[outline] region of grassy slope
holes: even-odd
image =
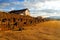
[[[35,25],[30,26],[26,27],[28,26],[24,27],[25,29],[26,30],[20,31],[10,31],[0,32],[0,40],[10,40],[8,39],[13,40],[60,40],[60,21],[47,21],[49,22],[45,22],[39,23]]]

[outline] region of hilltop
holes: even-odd
[[[22,27],[27,26],[34,25],[38,23],[46,21],[46,20],[41,17],[42,16],[38,17],[34,17],[26,15],[21,15],[13,13],[12,14],[4,12],[0,12],[0,29],[5,31],[8,30],[18,30],[25,29]]]
[[[56,20],[53,20],[49,18],[42,18],[41,16],[37,17],[34,17],[26,15],[21,15],[13,13],[11,14],[12,13],[0,12],[0,40],[60,40],[60,30],[59,32],[60,28],[60,21]]]

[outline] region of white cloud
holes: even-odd
[[[8,11],[15,10],[15,8],[14,8],[12,8]]]
[[[10,3],[1,3],[0,6],[0,8],[4,8],[10,5]]]
[[[60,1],[46,1],[44,4],[44,8],[47,9],[52,9],[59,10],[60,6],[59,3],[60,5]]]
[[[45,9],[49,9],[60,10],[60,4],[59,6],[60,2],[60,1],[45,1],[47,2],[42,2],[30,3],[26,3],[25,6],[29,8],[36,9],[34,10],[38,9],[37,10]]]
[[[10,3],[3,3],[1,4],[5,6],[10,5]]]
[[[22,4],[24,2],[15,1],[17,2],[11,2],[11,4],[18,5]]]
[[[26,7],[28,8],[32,11],[31,13],[33,13],[33,14],[31,14],[32,16],[39,16],[40,14],[41,16],[60,16],[60,13],[59,10],[60,10],[60,5],[59,4],[60,4],[60,0],[37,0],[37,1],[36,0],[32,2],[32,1],[30,0],[30,2],[29,1],[26,1],[26,4],[24,4],[26,8]],[[38,10],[46,10],[46,11],[42,11],[42,12],[41,11],[39,13]],[[41,1],[44,1],[44,2],[41,2]],[[49,12],[51,12],[50,14]],[[58,14],[59,11],[59,14]],[[34,14],[34,13],[36,13]],[[48,11],[47,10],[48,10]],[[35,12],[34,12],[35,11]]]
[[[20,6],[17,6],[21,8],[20,6],[24,5],[24,8],[29,8],[30,9],[31,15],[33,15],[33,16],[38,16],[41,15],[41,16],[59,16],[60,15],[60,11],[58,15],[58,11],[60,10],[60,0],[25,0],[24,2],[19,2],[19,1],[11,2],[11,3],[3,3],[2,6],[0,6],[1,9],[2,7],[7,7],[7,6],[10,6],[10,7],[13,6],[10,10],[14,10],[15,8],[13,8],[15,5],[20,5]],[[46,10],[46,11],[41,11],[41,10]],[[48,13],[48,12],[51,12],[51,13]],[[49,9],[51,9],[50,11]],[[56,10],[55,12],[54,10]],[[52,13],[51,11],[53,11]],[[33,14],[34,12],[35,14]],[[38,11],[40,11],[38,12]],[[47,11],[48,10],[48,11]]]

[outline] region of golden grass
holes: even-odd
[[[49,21],[45,22],[39,23],[35,25],[29,26],[24,27],[24,30],[20,31],[8,31],[0,32],[0,40],[60,40],[60,21]]]

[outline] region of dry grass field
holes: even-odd
[[[24,30],[20,31],[0,31],[0,40],[60,40],[60,21],[45,21],[47,22],[42,22],[35,25],[30,26],[26,26],[25,25]]]

